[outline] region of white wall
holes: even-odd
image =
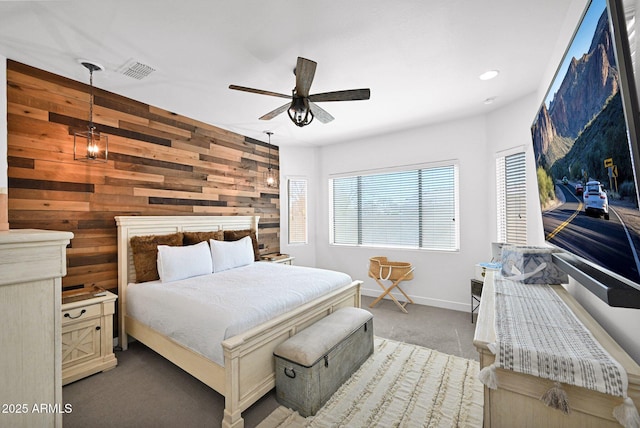
[[[488,152],[493,153],[498,153],[516,146],[525,145],[527,156],[527,193],[536,196],[527,200],[527,229],[528,243],[532,245],[539,245],[544,243],[544,236],[539,205],[537,201],[537,180],[535,174],[535,167],[533,159],[533,152],[529,130],[536,112],[544,96],[545,95],[533,94],[521,100],[491,114],[487,117],[488,141]],[[566,288],[576,299],[621,346],[635,360],[640,363],[640,340],[636,332],[635,326],[640,325],[640,310],[610,307],[576,281],[570,277],[570,282]],[[490,236],[495,237],[496,233],[495,190],[492,190],[492,201],[490,205],[491,212],[489,225],[491,229]],[[493,171],[488,174],[488,188],[495,188],[495,165]]]
[[[303,248],[289,248],[294,255],[301,254],[300,260],[309,260],[309,265],[340,270],[365,281],[363,294],[377,296],[381,291],[373,281],[366,277],[369,256],[385,255],[394,260],[411,261],[416,267],[415,279],[404,287],[417,303],[469,311],[469,279],[473,274],[473,265],[490,257],[489,243],[497,238],[495,176],[495,158],[512,150],[524,149],[527,155],[527,193],[537,196],[537,186],[531,141],[530,126],[587,2],[586,0],[574,0],[565,21],[563,35],[550,52],[548,69],[538,91],[485,116],[463,119],[453,122],[315,149],[283,150],[285,154],[281,167],[285,174],[293,174],[309,165],[309,155],[318,156],[316,175],[309,198],[315,208],[310,226],[315,225],[315,265],[311,255],[314,250]],[[444,160],[458,159],[460,167],[460,222],[461,250],[455,253],[443,253],[427,251],[382,250],[367,248],[343,248],[329,245],[329,226],[328,177],[333,174]],[[640,362],[640,341],[635,333],[635,326],[640,325],[640,310],[610,307],[571,278],[567,289],[635,360]],[[544,237],[537,197],[528,199],[527,212],[527,240],[531,245],[543,244]],[[640,0],[626,0],[636,4],[636,10],[640,10]],[[640,73],[636,73],[637,84],[640,88]]]
[[[563,34],[549,56],[549,64],[545,79],[541,82],[538,92],[491,114],[487,117],[488,147],[490,154],[509,149],[516,145],[525,144],[527,152],[527,193],[538,195],[530,132],[530,127],[563,55],[587,2],[583,0],[574,0],[563,27]],[[636,361],[640,363],[640,340],[635,332],[635,326],[640,325],[640,310],[610,307],[570,277],[570,282],[567,289],[607,331]],[[527,214],[528,244],[537,245],[544,243],[544,236],[540,211],[536,198],[528,198]],[[491,236],[495,236],[495,190],[490,207],[492,211],[489,227],[492,227]],[[488,175],[488,187],[493,187],[495,172]],[[640,0],[630,0],[636,3],[636,10],[640,10]],[[636,82],[638,82],[638,73],[636,73]],[[636,26],[640,24],[636,19]]]
[[[496,240],[497,236],[496,185],[495,180],[496,174],[495,161],[497,157],[517,152],[525,151],[527,168],[526,175],[527,195],[535,195],[527,200],[527,242],[532,245],[542,244],[544,240],[542,222],[538,200],[537,178],[536,177],[530,128],[536,113],[540,105],[540,101],[536,94],[531,94],[518,101],[506,106],[487,115],[487,163],[490,169],[486,186],[488,190],[490,217],[489,229],[491,239]]]
[[[363,294],[377,296],[382,291],[373,280],[367,277],[369,258],[373,256],[387,256],[390,260],[411,262],[415,268],[414,279],[402,288],[418,303],[464,311],[469,311],[470,285],[474,264],[479,261],[488,261],[490,257],[490,240],[486,226],[490,210],[486,187],[488,170],[485,160],[487,156],[486,125],[484,117],[475,117],[442,124],[328,146],[320,148],[318,208],[316,228],[317,242],[317,266],[346,272],[354,278],[364,280]],[[459,223],[461,240],[459,252],[447,252],[370,248],[348,248],[329,244],[329,211],[328,180],[330,175],[407,165],[411,165],[455,159],[459,163],[460,213]]]
[[[316,248],[318,241],[315,225],[317,221],[318,213],[317,207],[319,190],[318,169],[319,154],[317,148],[285,146],[280,148],[280,155],[279,164],[281,173],[280,178],[280,202],[281,222],[280,251],[294,256],[296,265],[308,266],[312,267],[316,266]],[[288,195],[287,182],[288,178],[306,178],[308,197],[307,206],[308,244],[288,244]]]

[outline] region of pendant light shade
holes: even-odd
[[[268,155],[269,159],[269,163],[268,170],[264,174],[264,181],[267,187],[276,188],[278,187],[278,172],[272,168],[271,161],[271,144],[270,139],[273,132],[269,131],[265,131],[269,138],[269,153]]]
[[[87,131],[79,132],[74,133],[74,160],[87,161],[93,161],[106,162],[108,158],[108,136],[104,135],[97,131],[93,122],[94,89],[93,84],[93,72],[96,71],[104,70],[104,67],[91,61],[81,60],[80,63],[90,71],[90,102],[88,127]]]

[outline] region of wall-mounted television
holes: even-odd
[[[592,0],[586,8],[531,128],[541,211],[546,242],[561,250],[554,259],[559,266],[611,306],[640,308],[640,214],[638,200],[638,152],[639,112],[627,32],[621,0]]]

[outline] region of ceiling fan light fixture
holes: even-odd
[[[235,85],[229,85],[229,89],[290,99],[290,103],[282,105],[260,117],[259,120],[270,120],[286,111],[292,122],[299,127],[303,127],[311,123],[316,116],[323,125],[332,121],[334,117],[317,105],[318,102],[368,100],[370,96],[370,89],[357,89],[334,91],[315,94],[308,94],[315,74],[317,63],[299,56],[294,73],[296,77],[296,85],[292,91],[292,95],[287,95],[275,92]]]
[[[293,100],[288,110],[288,114],[293,123],[300,127],[306,126],[312,122],[314,118],[314,114],[310,110],[307,98],[300,97],[296,96],[294,91]]]

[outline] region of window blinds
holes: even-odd
[[[526,178],[525,153],[523,152],[507,156],[496,158],[497,208],[498,241],[505,242],[516,244],[526,244]]]
[[[449,250],[457,250],[459,242],[457,220],[458,206],[457,181],[457,167],[453,165],[439,167],[418,169],[395,172],[344,177],[332,179],[332,243],[336,244],[356,246],[360,245]]]
[[[289,244],[307,244],[307,179],[288,179],[288,186],[289,210]]]

